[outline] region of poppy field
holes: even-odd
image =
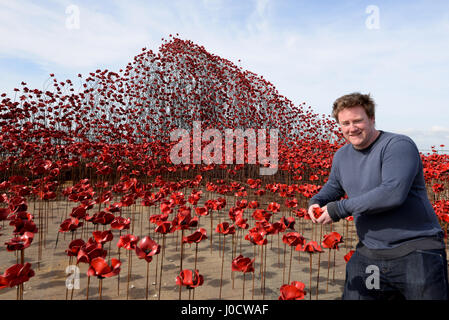
[[[301,300],[340,299],[343,288],[345,266],[358,241],[352,217],[330,225],[313,225],[306,212],[309,199],[320,190],[330,172],[333,153],[345,143],[334,120],[327,116],[317,114],[303,103],[296,105],[280,94],[269,81],[226,60],[189,41],[170,36],[155,53],[144,48],[128,65],[119,71],[97,70],[85,76],[79,74],[77,81],[58,81],[51,73],[44,90],[30,89],[24,81],[13,95],[1,94],[0,115],[0,299],[49,299],[66,300],[117,299],[124,300],[267,299]],[[223,132],[227,129],[276,129],[279,137],[277,171],[271,175],[259,175],[259,168],[268,165],[262,162],[250,163],[251,151],[246,140],[232,142],[234,150],[245,150],[243,163],[238,163],[237,158],[219,163],[173,163],[169,154],[176,142],[170,140],[170,133],[179,128],[191,131],[194,121],[200,121],[204,128]],[[449,155],[441,154],[432,146],[433,153],[421,154],[428,194],[447,238],[449,215]],[[207,149],[210,142],[204,140],[198,149],[190,136],[191,158]]]

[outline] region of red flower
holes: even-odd
[[[65,250],[68,256],[77,256],[80,250],[85,244],[84,240],[80,239],[76,239],[72,241],[71,241],[69,245],[69,249]]]
[[[235,225],[242,229],[247,229],[249,228],[249,224],[247,223],[247,219],[243,219],[242,215],[238,215],[236,216]]]
[[[294,198],[291,200],[286,199],[285,201],[285,205],[289,208],[296,208],[298,206],[298,202],[296,198]]]
[[[88,221],[92,221],[93,224],[99,224],[106,225],[112,223],[112,222],[115,218],[115,216],[111,213],[106,211],[103,211],[96,213],[91,216],[86,215],[85,220]]]
[[[106,261],[103,257],[99,257],[92,259],[88,270],[87,273],[88,276],[96,276],[101,279],[114,276],[118,274],[120,271],[121,262],[117,259],[113,258],[111,260],[111,266],[108,265]]]
[[[154,254],[159,254],[161,248],[162,247],[158,244],[148,236],[144,236],[146,237],[142,238],[136,247],[136,254],[139,258],[140,259],[145,259],[148,263],[152,261],[152,256],[156,255]]]
[[[305,208],[301,208],[297,210],[293,210],[293,211],[297,217],[301,218],[302,217],[308,216],[307,211]]]
[[[350,250],[344,257],[344,260],[347,262],[350,260],[355,251],[354,250]]]
[[[195,207],[195,211],[198,216],[207,216],[209,213],[208,208],[206,207]]]
[[[10,223],[10,225],[14,226],[15,228],[13,232],[15,234],[23,234],[28,231],[29,232],[36,233],[39,231],[38,230],[35,223],[30,219],[29,220],[20,218],[14,218]]]
[[[121,236],[117,244],[117,247],[122,247],[126,249],[127,250],[135,250],[137,245],[138,240],[139,242],[139,237],[135,236],[131,234],[129,234]]]
[[[199,274],[198,270],[193,271],[188,269],[185,269],[180,272],[179,276],[176,277],[176,284],[180,286],[185,286],[189,289],[192,289],[199,286],[203,284],[204,280],[202,275]]]
[[[313,209],[313,213],[315,218],[318,219],[324,211],[324,210],[318,207],[314,207]]]
[[[203,228],[199,228],[199,229],[195,231],[195,232],[188,236],[183,237],[182,242],[185,243],[194,243],[192,242],[198,243],[203,240],[206,239],[207,239],[206,230]]]
[[[342,242],[342,237],[339,233],[335,232],[331,232],[331,233],[324,235],[324,239],[322,243],[323,247],[325,248],[334,249],[338,249],[338,244]]]
[[[0,276],[0,288],[8,286],[9,287],[13,287],[21,284],[27,281],[36,274],[34,272],[31,268],[31,263],[25,263],[24,265],[20,264],[16,264],[10,267],[4,272],[3,276]]]
[[[279,204],[275,202],[272,202],[268,205],[267,210],[270,211],[274,213],[278,212],[280,208],[280,204]]]
[[[83,225],[83,222],[81,222],[76,218],[70,217],[62,222],[60,226],[59,232],[62,232],[75,231],[75,230]]]
[[[300,245],[297,246],[295,250],[298,251],[302,251],[310,253],[321,252],[323,252],[321,246],[315,241],[310,241],[303,246],[305,247],[303,247]]]
[[[271,218],[272,214],[272,213],[267,212],[263,209],[256,209],[253,213],[252,215],[255,219],[260,221],[261,220],[267,220],[267,221]]]
[[[305,284],[301,282],[295,281],[293,281],[290,285],[286,284],[282,285],[280,289],[281,294],[278,299],[281,300],[299,300],[304,299],[304,297],[306,293],[304,290],[305,288]]]
[[[235,226],[233,225],[230,226],[228,222],[223,222],[219,224],[218,224],[215,231],[218,233],[222,233],[224,235],[230,234],[234,234],[235,232]]]
[[[254,269],[253,264],[255,259],[251,260],[250,258],[244,257],[241,255],[239,255],[239,256],[232,260],[232,271],[239,271],[245,273],[250,272],[254,272]]]
[[[198,223],[198,217],[195,216],[194,218],[191,217],[190,208],[182,207],[181,206],[178,212],[178,213],[172,222],[172,227],[173,225],[174,230],[187,229],[191,227],[196,227]]]
[[[162,234],[166,234],[170,232],[172,232],[172,223],[171,223],[167,221],[161,223],[156,227],[155,231]]]
[[[266,245],[267,243],[267,239],[263,236],[267,233],[264,231],[257,231],[253,230],[252,232],[251,229],[249,233],[245,235],[245,240],[249,240],[251,243],[259,245]]]
[[[130,218],[126,218],[119,216],[117,216],[111,223],[111,228],[115,230],[126,230],[130,228]]]
[[[282,241],[290,246],[295,246],[295,247],[299,245],[300,246],[304,244],[305,240],[303,236],[297,232],[289,232],[283,236]]]
[[[28,248],[31,244],[33,240],[34,236],[34,233],[30,232],[26,232],[21,236],[12,238],[10,241],[5,243],[7,246],[7,251],[23,250],[24,249]]]
[[[89,239],[89,241],[85,244],[80,247],[78,251],[77,258],[77,263],[89,263],[94,259],[98,257],[106,257],[107,253],[106,250],[103,249],[101,245],[91,241],[91,239]]]
[[[113,237],[111,230],[108,230],[104,231],[96,231],[92,232],[92,234],[96,243],[103,245],[107,242],[112,241]]]
[[[259,203],[256,201],[252,201],[248,203],[248,207],[252,209],[255,209],[259,207]]]
[[[281,223],[282,223],[285,228],[286,229],[290,229],[294,230],[295,220],[295,218],[294,217],[290,217],[284,218],[286,217],[281,217],[280,222]]]

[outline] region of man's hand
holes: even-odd
[[[328,212],[327,210],[327,206],[325,206],[321,209],[324,210],[320,217],[317,219],[316,220],[317,223],[324,224],[329,224],[333,222],[332,218],[330,217]]]
[[[317,223],[317,220],[314,215],[313,209],[315,208],[319,208],[321,207],[317,204],[315,204],[311,205],[308,209],[308,214],[311,219],[312,223]]]

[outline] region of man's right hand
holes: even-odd
[[[313,208],[319,208],[321,207],[317,204],[315,204],[311,205],[308,209],[308,214],[311,219],[311,220],[313,223],[317,223],[317,219],[315,217],[313,212]]]

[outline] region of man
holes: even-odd
[[[375,104],[369,95],[354,93],[340,97],[334,102],[332,115],[340,125],[344,137],[349,143],[340,148],[334,155],[331,171],[328,180],[319,193],[310,200],[308,213],[313,223],[329,224],[353,215],[359,241],[356,250],[346,267],[346,276],[343,299],[390,299],[394,298],[411,299],[448,299],[447,264],[444,241],[444,235],[427,195],[421,159],[415,143],[407,136],[383,131],[375,129]],[[325,211],[317,220],[313,214],[313,207],[320,207]],[[348,199],[341,199],[346,193]],[[378,281],[372,277],[378,277]]]

